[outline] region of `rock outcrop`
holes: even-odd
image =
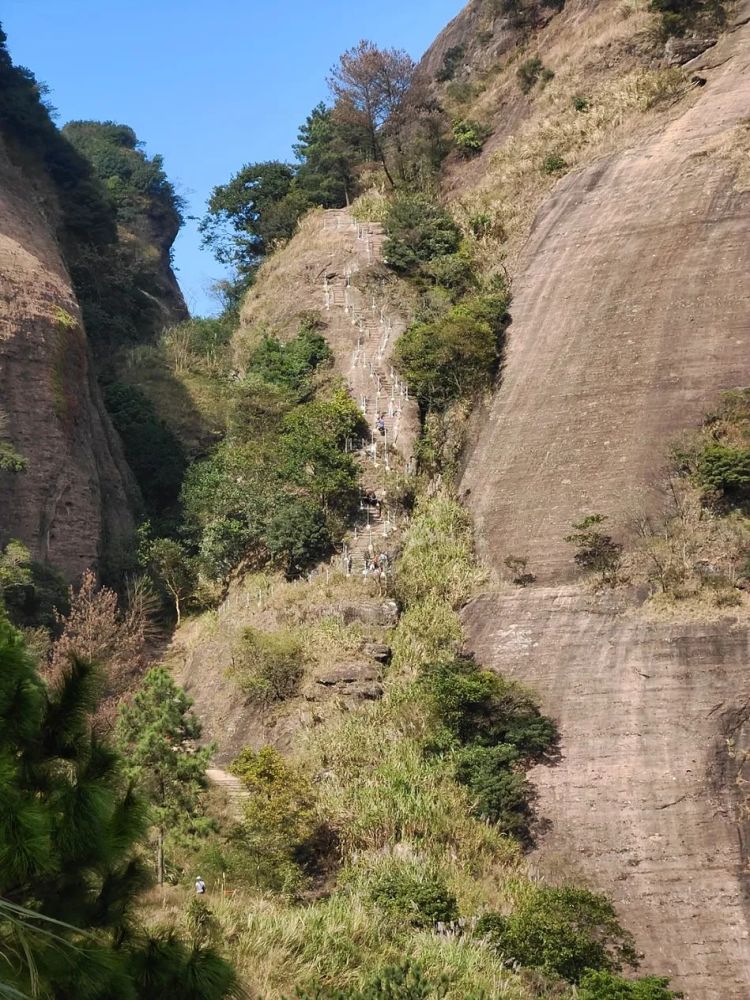
[[[0,141],[0,407],[5,423],[4,437],[27,462],[25,472],[0,472],[0,545],[15,537],[27,545],[36,559],[56,565],[70,579],[76,579],[85,568],[98,566],[105,552],[113,558],[128,543],[133,531],[131,512],[136,490],[100,397],[77,302],[54,233],[50,199],[41,197],[40,189],[11,162]]]
[[[311,213],[302,223],[298,235],[263,266],[258,281],[244,301],[241,318],[243,327],[235,340],[240,366],[245,339],[264,326],[283,338],[296,334],[303,314],[312,312],[323,323],[323,332],[333,352],[336,367],[373,429],[377,415],[382,413],[387,431],[384,443],[376,436],[376,443],[392,445],[404,458],[410,455],[419,427],[417,406],[393,370],[390,358],[397,338],[407,326],[410,302],[404,302],[404,285],[382,266],[383,231],[379,224],[357,222],[347,210]]]
[[[750,25],[742,14],[714,48],[690,65],[706,81],[696,96],[671,113],[665,127],[652,124],[623,149],[561,179],[539,212],[515,271],[509,347],[501,385],[479,428],[461,485],[476,519],[479,546],[487,562],[500,570],[506,555],[525,557],[539,584],[509,596],[486,596],[464,613],[470,646],[483,661],[530,684],[561,728],[562,756],[558,766],[536,771],[539,810],[550,826],[539,838],[539,863],[563,876],[577,873],[614,898],[645,957],[643,970],[668,972],[692,1000],[739,1000],[750,995],[745,810],[741,801],[750,689],[747,676],[748,630],[741,622],[658,622],[586,595],[564,539],[573,521],[596,511],[609,515],[612,533],[626,539],[632,513],[649,510],[670,439],[698,422],[723,390],[748,383],[750,361],[750,188],[740,174],[747,151],[747,118],[750,89]]]

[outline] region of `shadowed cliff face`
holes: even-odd
[[[747,384],[750,365],[750,191],[737,190],[735,161],[724,151],[735,142],[747,114],[750,89],[750,26],[744,24],[711,51],[700,99],[666,128],[623,153],[602,160],[560,182],[538,216],[515,276],[509,347],[504,377],[464,476],[485,556],[497,566],[507,554],[528,556],[530,568],[545,582],[570,579],[572,564],[564,539],[572,522],[589,513],[605,512],[616,532],[645,504],[648,485],[656,478],[668,442],[678,431],[696,424],[721,390]]]
[[[117,439],[105,413],[91,364],[89,349],[81,327],[78,306],[53,233],[54,225],[46,216],[37,192],[9,162],[0,144],[0,408],[5,416],[7,438],[28,463],[24,473],[0,472],[0,544],[17,537],[30,548],[35,558],[55,564],[72,580],[88,567],[98,565],[105,541],[111,553],[129,541],[133,527],[129,506],[135,492]]]
[[[550,824],[539,840],[538,863],[568,877],[577,873],[612,896],[645,955],[644,970],[669,973],[692,1000],[739,1000],[750,995],[746,838],[743,791],[750,697],[747,628],[731,622],[667,624],[586,596],[576,577],[570,546],[563,541],[572,522],[591,512],[608,514],[613,534],[625,538],[632,513],[647,508],[670,438],[698,423],[722,390],[749,383],[750,355],[750,194],[737,169],[750,102],[750,27],[745,10],[732,30],[695,67],[707,81],[692,106],[627,149],[563,179],[541,209],[516,271],[510,340],[503,379],[469,457],[462,485],[476,518],[479,547],[488,562],[499,568],[506,555],[526,556],[541,585],[510,596],[480,598],[464,612],[470,646],[484,662],[531,685],[562,730],[562,760],[556,767],[535,771],[539,812]]]

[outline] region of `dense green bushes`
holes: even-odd
[[[433,712],[438,726],[433,751],[454,750],[456,780],[468,788],[472,796],[476,813],[496,824],[506,833],[524,840],[529,836],[531,790],[524,777],[523,768],[532,760],[541,758],[554,743],[556,734],[552,721],[543,716],[527,693],[492,672],[480,669],[471,659],[453,658],[424,667],[422,678],[425,697]]]
[[[318,814],[315,789],[306,773],[287,760],[273,747],[265,747],[256,752],[250,749],[243,750],[230,766],[230,772],[241,780],[248,793],[239,828],[231,838],[240,854],[234,854],[237,877],[254,884],[259,888],[289,893],[297,892],[303,885],[318,844],[325,840]]]
[[[518,900],[510,915],[488,914],[477,923],[476,934],[483,936],[509,961],[555,974],[571,982],[578,983],[588,970],[618,971],[624,964],[633,965],[638,962],[631,937],[620,925],[611,903],[603,897],[582,889],[571,887],[558,888],[538,886],[527,888]]]
[[[470,397],[491,385],[500,361],[508,315],[509,295],[503,287],[492,293],[467,299],[432,321],[412,325],[398,341],[395,353],[395,362],[424,411],[442,409],[455,400]]]
[[[183,204],[165,173],[161,156],[147,157],[133,129],[128,126],[112,122],[72,121],[63,126],[62,134],[92,165],[97,176],[103,183],[117,210],[118,221],[127,227],[148,219],[166,230],[176,232],[181,225]]]
[[[452,135],[455,148],[465,159],[478,155],[482,150],[485,142],[491,133],[490,129],[478,122],[466,119],[457,119],[452,126]]]
[[[326,554],[333,540],[342,535],[348,516],[358,501],[358,468],[351,454],[346,453],[346,442],[359,436],[363,429],[361,412],[343,389],[329,386],[314,396],[315,376],[331,357],[323,338],[306,322],[298,337],[285,344],[265,335],[249,356],[246,375],[235,391],[235,407],[228,438],[206,459],[189,468],[182,491],[185,531],[195,549],[201,570],[211,578],[221,579],[243,561],[257,566],[271,560],[291,577]]]
[[[244,631],[239,643],[235,646],[230,674],[251,699],[262,704],[285,699],[295,694],[304,671],[304,656],[302,644],[294,633],[285,631],[265,633],[253,628],[249,628]]]
[[[377,904],[393,911],[416,927],[434,928],[438,922],[449,924],[459,919],[459,911],[455,895],[449,891],[443,878],[436,872],[427,871],[422,867],[406,863],[388,865],[375,875],[369,886],[370,898]]]
[[[142,493],[149,516],[158,518],[172,510],[178,499],[187,463],[183,448],[175,435],[158,417],[151,401],[136,388],[116,382],[105,386],[105,402],[113,423],[123,442],[126,459],[135,476]]]
[[[394,199],[390,206],[385,223],[386,241],[384,248],[384,256],[387,264],[397,272],[412,276],[416,274],[421,264],[456,252],[460,245],[460,230],[448,212],[424,195],[404,195]]]

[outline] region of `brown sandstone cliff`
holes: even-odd
[[[30,547],[34,558],[54,564],[73,580],[88,566],[98,566],[105,553],[113,558],[128,543],[134,527],[130,511],[136,494],[116,436],[105,413],[92,366],[89,348],[80,323],[80,312],[54,234],[53,205],[28,178],[24,178],[0,145],[0,406],[5,418],[7,438],[28,464],[22,473],[0,472],[0,545],[15,537]]]
[[[625,535],[631,514],[648,507],[670,438],[698,422],[721,390],[748,383],[750,358],[750,191],[742,176],[750,101],[750,9],[741,9],[720,43],[688,68],[706,81],[698,92],[629,134],[620,147],[560,179],[544,202],[514,267],[513,319],[503,379],[471,449],[462,484],[476,520],[481,553],[497,569],[507,554],[526,556],[540,584],[514,595],[481,597],[464,612],[470,645],[484,661],[530,684],[562,729],[562,759],[558,766],[536,772],[540,812],[550,826],[539,842],[538,863],[565,875],[572,864],[590,883],[612,895],[645,955],[644,970],[667,971],[692,1000],[739,1000],[750,995],[748,883],[742,770],[749,729],[748,629],[743,621],[664,623],[585,593],[563,539],[573,521],[590,512],[609,514],[616,534]],[[492,159],[480,168],[484,183],[492,180]]]

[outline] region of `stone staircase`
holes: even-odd
[[[354,330],[354,344],[346,371],[347,382],[371,429],[370,439],[365,445],[375,463],[379,460],[389,467],[391,453],[395,452],[408,462],[408,447],[404,447],[404,426],[409,394],[405,383],[400,380],[389,359],[395,340],[404,330],[404,323],[377,300],[374,294],[368,295],[354,285],[351,278],[358,272],[381,261],[385,237],[382,226],[376,223],[358,223],[347,210],[333,210],[325,213],[324,228],[355,235],[355,250],[345,271],[325,272],[322,276],[323,305],[326,312],[343,311]],[[379,414],[383,418],[385,434],[378,432],[375,426]]]

